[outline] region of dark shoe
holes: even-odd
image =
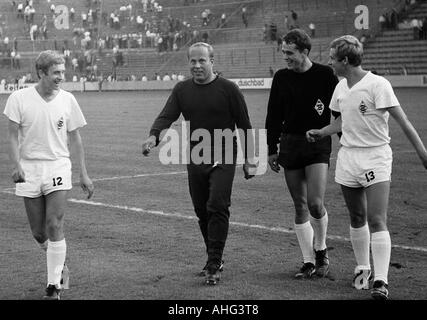
[[[305,263],[304,263],[300,270],[295,274],[295,278],[299,279],[306,278],[311,278],[314,273],[315,275],[316,270],[315,266],[313,263],[309,262]]]
[[[50,283],[46,289],[46,293],[44,297],[42,298],[45,300],[60,300],[61,290],[60,285],[56,286]]]
[[[219,268],[224,264],[220,263],[221,264],[210,263],[207,267],[206,273],[205,282],[207,285],[216,285],[218,281],[220,281],[221,274],[222,270]]]
[[[198,275],[202,277],[206,277],[207,274],[208,262],[207,262],[203,269],[200,271]],[[224,261],[222,260],[220,265],[219,267],[219,271],[221,272],[223,271]]]
[[[388,286],[384,281],[380,280],[376,280],[373,284],[373,289],[371,292],[372,298],[376,300],[387,300],[388,298]]]
[[[328,275],[329,271],[329,261],[327,249],[316,251],[315,252],[315,274],[319,277],[325,277]]]

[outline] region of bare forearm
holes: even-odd
[[[19,152],[18,141],[17,137],[11,136],[9,138],[9,158],[13,166],[16,167],[19,163]]]
[[[322,137],[329,136],[330,136],[339,132],[341,132],[342,128],[342,122],[341,117],[339,117],[335,119],[327,126],[323,127],[320,131]]]
[[[76,134],[72,136],[71,141],[71,147],[75,154],[76,155],[80,170],[80,176],[87,176],[87,172],[86,165],[84,148],[82,142],[81,138],[79,134]]]
[[[414,127],[413,127],[411,123],[408,122],[405,126],[402,127],[403,132],[404,132],[408,139],[414,147],[418,155],[421,159],[427,159],[427,151],[422,141]]]

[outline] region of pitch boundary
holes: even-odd
[[[131,207],[123,205],[114,205],[105,203],[86,200],[82,200],[71,198],[67,200],[73,203],[82,204],[101,207],[121,210],[134,212],[139,213],[163,216],[167,217],[171,217],[190,220],[197,220],[197,216],[189,216],[178,212],[170,213],[162,211],[153,210],[149,210],[141,208],[135,207]],[[243,222],[230,221],[230,226],[235,226],[252,229],[263,230],[271,232],[277,232],[291,234],[295,233],[293,230],[285,228],[275,227],[270,227],[262,225],[242,223]],[[392,248],[414,251],[417,251],[427,253],[427,248],[423,247],[413,246],[408,246],[396,244],[392,244]],[[346,242],[350,242],[350,238],[334,235],[330,235],[326,237],[332,240],[336,240]]]

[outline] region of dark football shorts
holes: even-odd
[[[289,170],[301,169],[307,166],[317,163],[323,163],[330,164],[331,144],[331,137],[329,136],[315,142],[308,142],[306,138],[305,134],[282,134],[281,136],[278,162],[284,169]]]

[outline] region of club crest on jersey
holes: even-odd
[[[319,115],[320,116],[322,115],[325,108],[324,104],[323,103],[320,99],[318,99],[314,108],[317,112]]]
[[[63,127],[64,123],[63,117],[61,117],[57,123],[57,127],[59,131],[62,127]]]
[[[363,100],[359,106],[359,109],[363,116],[365,114],[368,108],[364,102]]]

